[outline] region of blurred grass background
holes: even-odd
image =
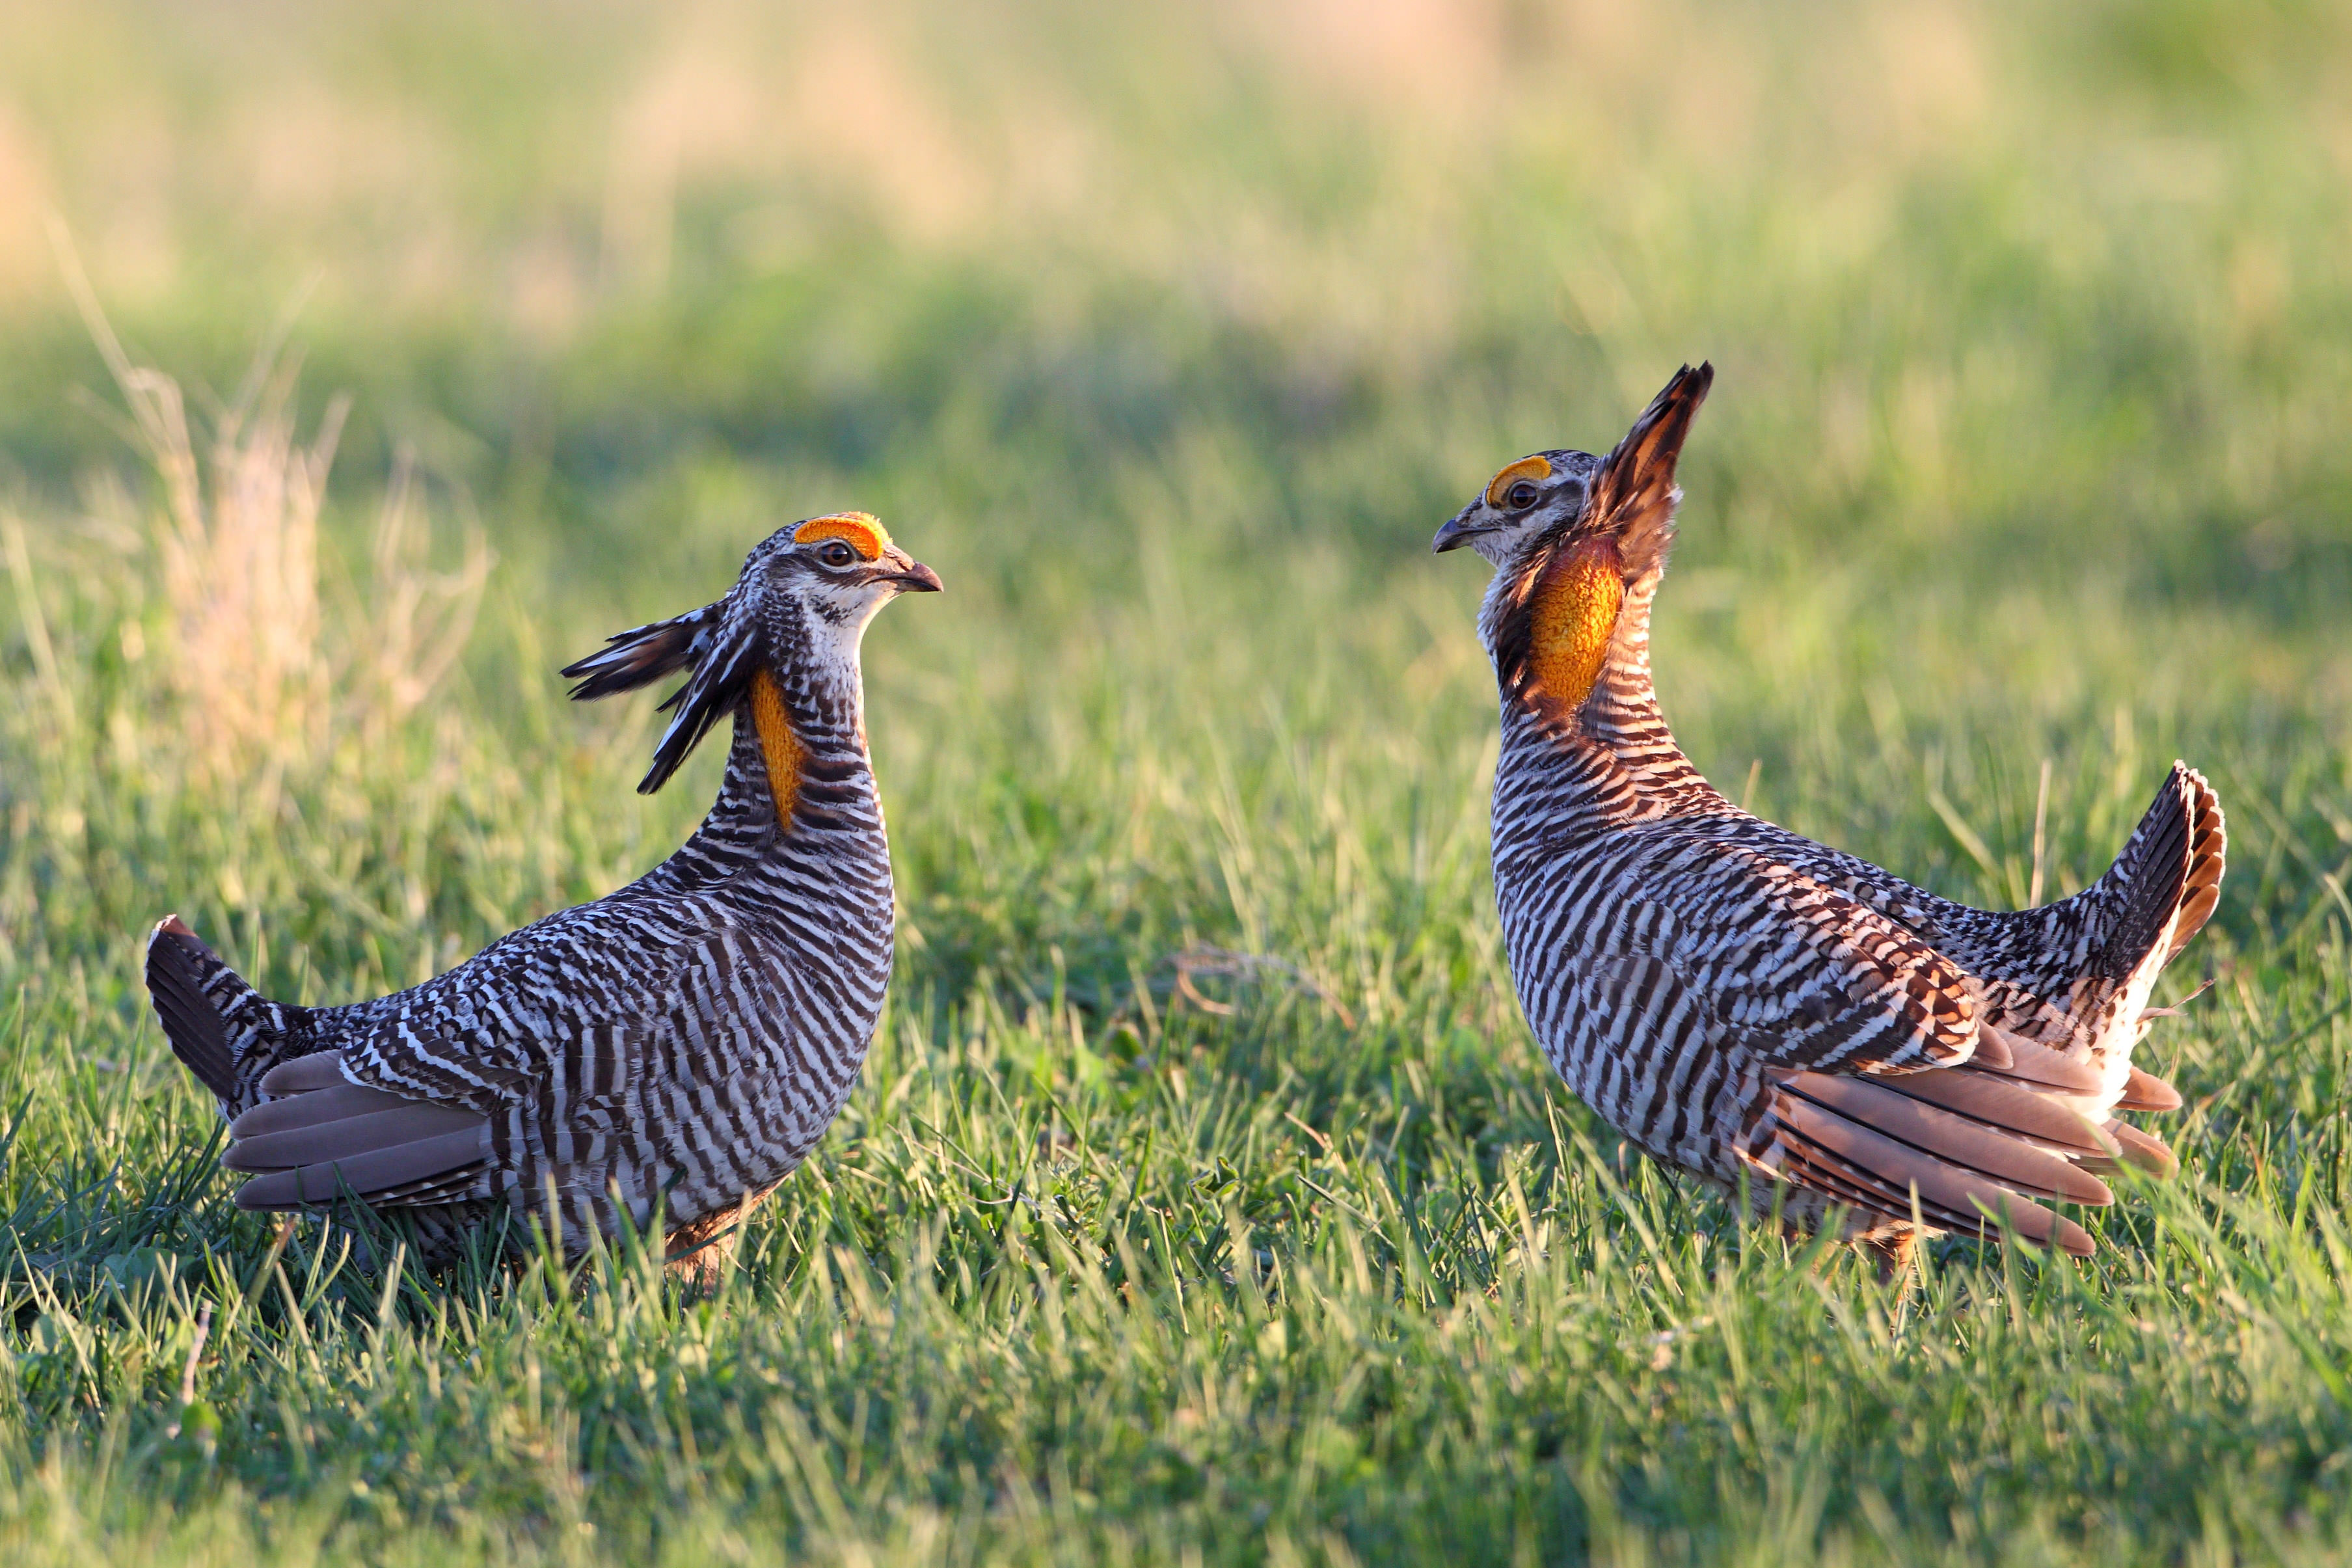
[[[7,5],[0,16],[0,962],[12,1325],[0,1325],[0,1536],[12,1560],[858,1560],[2334,1561],[2352,1532],[2345,1194],[2352,607],[2352,19],[2326,5],[1273,5],[1262,6]],[[1912,1299],[1765,1237],[1613,1151],[1528,1045],[1500,963],[1484,866],[1493,687],[1472,631],[1475,571],[1424,554],[1429,533],[1506,458],[1559,443],[1604,449],[1675,364],[1707,356],[1720,377],[1685,460],[1685,538],[1659,610],[1659,684],[1687,749],[1754,808],[1961,899],[2025,902],[2046,762],[2045,897],[2097,874],[2176,753],[2208,770],[2231,814],[2231,881],[2193,964],[2222,984],[2149,1047],[2189,1095],[2179,1183],[2130,1192],[2083,1270],[1948,1245]],[[708,600],[776,524],[849,505],[877,510],[950,592],[890,611],[868,640],[870,717],[906,910],[893,1010],[852,1109],[752,1233],[729,1295],[697,1304],[615,1258],[581,1289],[384,1279],[234,1215],[203,1151],[211,1112],[168,1058],[135,981],[139,934],[176,908],[278,994],[335,1001],[415,981],[528,918],[615,887],[666,852],[707,804],[714,758],[639,801],[649,703],[574,710],[551,671],[611,631]],[[1265,961],[1178,985],[1182,953]],[[75,276],[124,346],[110,368]]]

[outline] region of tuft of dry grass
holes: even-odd
[[[58,249],[77,305],[124,402],[119,426],[154,475],[159,498],[145,519],[169,635],[161,667],[195,780],[209,786],[259,782],[272,794],[284,774],[323,760],[340,726],[374,742],[422,704],[456,662],[470,632],[493,560],[478,527],[465,528],[459,565],[437,572],[430,564],[433,529],[413,452],[403,447],[376,509],[368,590],[351,614],[328,615],[321,606],[320,535],[331,468],[352,405],[348,394],[331,396],[306,440],[299,430],[299,357],[283,352],[281,333],[257,352],[241,386],[199,434],[178,379],[134,361],[119,338],[66,240]],[[20,542],[12,547],[11,568],[28,574]]]

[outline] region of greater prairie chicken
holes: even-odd
[[[2151,984],[2212,913],[2223,871],[2224,826],[2217,796],[2196,772],[2177,763],[2110,871],[2076,896],[2006,914],[1963,907],[1748,814],[1712,788],[1675,745],[1653,689],[1649,656],[1650,615],[1674,531],[1677,454],[1713,373],[1684,367],[1608,456],[1553,449],[1511,462],[1434,537],[1435,552],[1469,544],[1496,568],[1478,619],[1500,685],[1502,739],[1492,798],[1496,896],[1516,990],[1534,1034],[1574,1092],[1642,1151],[1813,1228],[1842,1209],[1847,1236],[1898,1261],[1924,1231],[1977,1231],[2000,1214],[2021,1237],[2087,1256],[2088,1233],[2034,1198],[2100,1206],[2113,1200],[2096,1173],[2120,1159],[2169,1171],[2170,1151],[2115,1114],[2177,1109],[2178,1093],[2129,1061],[2152,1016]]]
[[[265,1000],[173,916],[157,925],[147,945],[147,984],[172,1047],[231,1120],[226,1166],[252,1175],[236,1193],[241,1208],[291,1211],[352,1195],[407,1214],[427,1258],[453,1257],[501,1208],[541,1215],[571,1253],[664,1209],[671,1257],[692,1253],[721,1232],[805,1157],[848,1096],[874,1032],[893,959],[893,892],[887,845],[864,729],[859,645],[873,614],[897,594],[940,587],[868,514],[844,512],[783,528],[751,551],[735,587],[717,604],[624,633],[566,670],[577,699],[599,698],[685,673],[640,793],[657,790],[716,723],[732,718],[732,742],[717,801],[698,830],[663,864],[611,896],[534,921],[422,986],[366,1003],[313,1009]]]

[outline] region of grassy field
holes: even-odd
[[[1259,5],[951,7],[10,4],[0,54],[0,1557],[11,1563],[2315,1563],[2352,1556],[2352,25],[2326,5]],[[1622,1152],[1531,1047],[1502,965],[1486,861],[1494,691],[1472,628],[1477,571],[1426,540],[1501,461],[1537,447],[1609,444],[1677,363],[1719,367],[1685,462],[1685,531],[1656,630],[1660,688],[1688,751],[1736,798],[1953,897],[2006,909],[2095,877],[2177,754],[2221,789],[2233,849],[2221,911],[2163,998],[2217,983],[2147,1048],[2187,1094],[2175,1182],[2126,1181],[2084,1266],[1946,1242],[1906,1293],[1847,1257],[1793,1248]],[[897,984],[862,1085],[824,1145],[768,1206],[716,1299],[689,1299],[625,1248],[568,1278],[425,1279],[234,1212],[209,1106],[168,1054],[136,978],[141,933],[174,908],[277,995],[343,1001],[423,979],[527,919],[614,888],[667,852],[708,804],[715,756],[640,800],[651,700],[575,709],[552,671],[612,631],[710,599],[778,522],[849,505],[877,510],[950,590],[887,611],[867,641],[868,699],[903,906]]]

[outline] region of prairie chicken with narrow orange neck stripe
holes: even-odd
[[[782,529],[752,551],[733,590],[714,605],[616,636],[604,650],[566,668],[578,699],[604,697],[684,673],[641,793],[658,789],[713,726],[731,718],[733,740],[717,802],[697,832],[660,867],[607,898],[550,916],[494,942],[464,964],[415,989],[354,1005],[307,1009],[263,999],[173,916],[149,939],[147,983],[173,1049],[217,1099],[233,1137],[224,1164],[252,1174],[237,1193],[240,1207],[285,1211],[349,1195],[408,1215],[428,1258],[454,1257],[506,1206],[541,1215],[571,1252],[665,1208],[671,1256],[708,1262],[707,1245],[803,1160],[847,1098],[877,1022],[893,956],[893,896],[887,843],[865,737],[859,644],[874,613],[900,592],[938,590],[938,575],[906,555],[870,515],[844,512]]]
[[[2164,1172],[2175,1164],[2164,1144],[2116,1115],[2178,1108],[2178,1093],[2129,1062],[2152,1019],[2150,986],[2212,912],[2222,873],[2226,834],[2218,798],[2199,773],[2177,763],[2111,870],[2077,896],[2015,914],[1968,909],[1745,813],[1713,789],[1675,745],[1651,683],[1649,621],[1673,537],[1678,451],[1713,377],[1707,365],[1681,370],[1608,456],[1550,450],[1511,463],[1434,538],[1436,552],[1469,544],[1496,568],[1478,620],[1501,687],[1502,742],[1493,794],[1496,895],[1516,988],[1532,1030],[1571,1089],[1652,1157],[1728,1188],[1746,1182],[1755,1208],[1811,1227],[1843,1209],[1846,1234],[1899,1260],[1921,1231],[1978,1230],[2000,1213],[2019,1237],[2087,1256],[2089,1234],[2034,1199],[2104,1206],[2113,1198],[2097,1173],[2123,1160]]]

